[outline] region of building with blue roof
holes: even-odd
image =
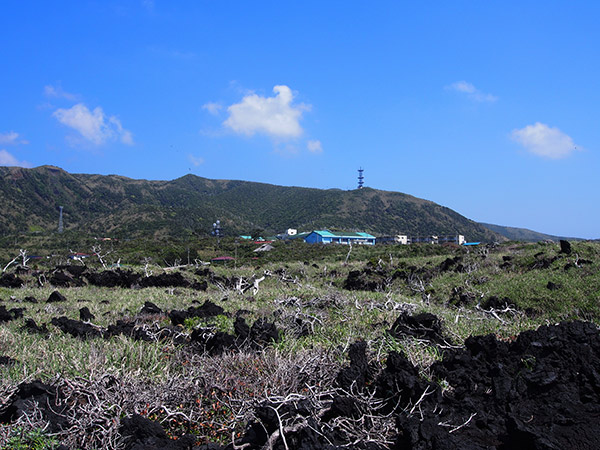
[[[345,244],[375,245],[376,237],[364,232],[335,232],[327,230],[315,230],[307,235],[303,240],[307,243],[321,243],[326,244],[330,243]]]

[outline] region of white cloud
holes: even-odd
[[[188,157],[188,159],[192,165],[193,164],[196,168],[204,163],[204,159],[201,157],[197,157],[193,155],[189,154]]]
[[[529,125],[521,129],[514,129],[511,134],[512,139],[519,143],[528,151],[536,155],[552,159],[558,159],[567,157],[573,152],[577,150],[577,148],[571,137],[565,134],[557,128],[552,128],[545,124],[537,122],[533,125]]]
[[[323,151],[321,142],[318,140],[309,140],[307,143],[307,149],[312,153],[316,153],[314,154],[321,153]]]
[[[465,81],[458,81],[445,88],[451,90],[461,93],[466,94],[468,98],[474,101],[479,102],[495,102],[499,98],[491,94],[487,94],[482,92],[478,89],[472,84]]]
[[[292,105],[293,94],[290,88],[284,85],[278,85],[273,88],[274,97],[262,97],[254,93],[244,96],[241,102],[228,107],[229,117],[223,124],[236,133],[251,136],[258,132],[274,138],[294,138],[299,136],[304,132],[299,122],[303,111],[310,109],[310,106],[301,104],[296,106]]]
[[[15,145],[26,144],[30,143],[26,140],[22,140],[24,139],[19,140],[19,135],[20,134],[13,131],[9,131],[11,132],[4,133],[0,133],[0,145]]]
[[[52,98],[63,98],[72,101],[77,101],[79,97],[77,95],[69,93],[63,90],[61,86],[46,85],[44,88],[44,96]]]
[[[18,161],[13,155],[6,151],[3,148],[0,152],[0,166],[10,166],[27,167],[31,167],[31,164],[25,161]]]
[[[220,103],[212,102],[208,102],[201,107],[206,110],[211,114],[214,115],[218,115],[222,109],[223,107]]]
[[[57,109],[52,115],[61,123],[75,130],[86,140],[95,145],[101,145],[107,142],[118,140],[127,145],[133,145],[133,140],[131,132],[123,128],[118,118],[114,116],[106,117],[101,107],[97,107],[91,112],[82,102],[69,109]]]

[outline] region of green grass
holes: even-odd
[[[31,429],[18,428],[10,430],[10,432],[7,441],[2,448],[2,450],[52,450],[59,446],[58,441],[54,438],[45,434],[43,430],[37,429]]]
[[[241,409],[209,413],[221,420],[231,420],[237,414],[247,414],[247,404],[242,395],[259,395],[263,390],[288,395],[310,380],[325,389],[330,387],[336,370],[347,363],[345,352],[350,344],[359,339],[367,340],[371,361],[381,369],[390,350],[403,353],[428,377],[428,366],[444,357],[444,349],[413,338],[394,339],[387,333],[401,311],[430,312],[440,317],[448,345],[459,346],[471,335],[493,334],[502,339],[511,339],[520,332],[563,319],[585,319],[600,323],[600,243],[574,243],[572,255],[561,255],[557,244],[509,244],[484,252],[482,248],[467,252],[461,248],[396,246],[354,249],[347,265],[343,264],[348,248],[322,248],[321,258],[316,247],[306,250],[318,256],[306,262],[302,251],[281,261],[265,259],[236,267],[215,266],[210,268],[217,276],[250,278],[269,273],[254,295],[251,289],[243,294],[211,284],[206,292],[177,288],[111,289],[88,286],[57,289],[67,298],[67,302],[47,304],[45,300],[55,288],[48,286],[41,288],[30,278],[26,287],[17,289],[0,288],[0,297],[5,308],[25,307],[24,316],[49,327],[49,337],[33,335],[22,330],[23,318],[0,324],[0,353],[17,361],[16,365],[0,367],[0,388],[7,390],[25,380],[40,379],[53,382],[58,377],[93,381],[106,373],[120,380],[137,380],[146,386],[143,394],[129,401],[123,412],[141,411],[154,400],[156,388],[186,381],[194,385],[161,402],[190,412],[201,392],[209,406],[226,400]],[[216,356],[200,355],[169,340],[147,343],[121,336],[83,340],[66,335],[49,323],[53,317],[64,315],[79,320],[79,309],[86,305],[95,316],[93,323],[104,328],[120,319],[135,319],[145,301],[151,301],[165,311],[202,305],[207,299],[224,308],[225,314],[206,319],[190,318],[180,330],[190,334],[194,328],[210,326],[232,334],[236,312],[242,308],[248,325],[263,317],[275,322],[280,330],[280,340],[258,353]],[[389,282],[381,292],[349,291],[341,287],[349,271],[379,267],[390,281],[395,271],[424,268],[431,274],[423,279],[422,292],[401,276]],[[509,298],[514,306],[512,310],[494,314],[477,308],[477,303],[493,296]],[[306,372],[317,355],[329,364],[329,372],[319,375],[323,381],[314,381]],[[436,269],[447,257],[461,256],[464,272],[440,272]],[[472,293],[475,299],[472,303],[458,307],[450,302],[456,287]],[[225,439],[227,435],[203,425],[194,432],[213,440]],[[169,318],[165,315],[143,319],[144,323],[170,326]],[[298,319],[312,323],[312,334],[299,337]],[[191,268],[183,273],[188,279],[200,279]],[[22,302],[27,295],[39,299],[37,304]],[[535,268],[535,263],[552,260],[547,268]],[[554,290],[547,289],[549,280],[561,288]],[[504,255],[511,258],[507,266],[501,268]],[[565,270],[565,265],[576,263],[580,266]],[[266,379],[256,381],[257,374]]]

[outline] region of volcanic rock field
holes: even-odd
[[[18,268],[0,276],[0,372],[3,378],[0,394],[0,438],[6,447],[28,433],[41,430],[49,448],[72,449],[378,449],[419,450],[600,449],[600,335],[595,310],[575,304],[545,315],[544,308],[575,276],[590,289],[588,304],[598,303],[596,246],[582,248],[576,256],[558,246],[536,247],[525,245],[486,249],[470,254],[458,249],[433,257],[333,264],[301,262],[242,269],[188,266],[154,275],[131,269],[105,269],[67,264],[45,269]],[[506,286],[533,275],[531,296],[548,295],[547,299],[521,303],[513,291],[486,289],[496,275],[510,273],[516,281],[499,281]]]

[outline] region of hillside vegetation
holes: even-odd
[[[6,234],[29,232],[47,233],[57,229],[59,206],[64,206],[64,229],[120,238],[147,236],[171,236],[180,237],[192,234],[204,235],[210,232],[212,223],[219,218],[225,233],[231,235],[261,230],[266,234],[277,234],[291,227],[306,231],[323,228],[366,231],[376,235],[405,233],[410,235],[449,234],[464,234],[468,239],[489,242],[503,240],[503,237],[443,206],[402,193],[382,191],[369,188],[349,191],[277,186],[252,182],[205,179],[191,174],[171,181],[136,180],[114,175],[106,176],[68,173],[57,167],[44,166],[31,169],[0,166],[0,207],[3,213],[0,219],[0,233]]]
[[[583,240],[578,238],[559,236],[546,234],[523,228],[503,226],[479,222],[480,224],[493,231],[505,237],[510,240],[525,242],[537,242],[547,240],[552,240],[556,241],[561,240]]]

